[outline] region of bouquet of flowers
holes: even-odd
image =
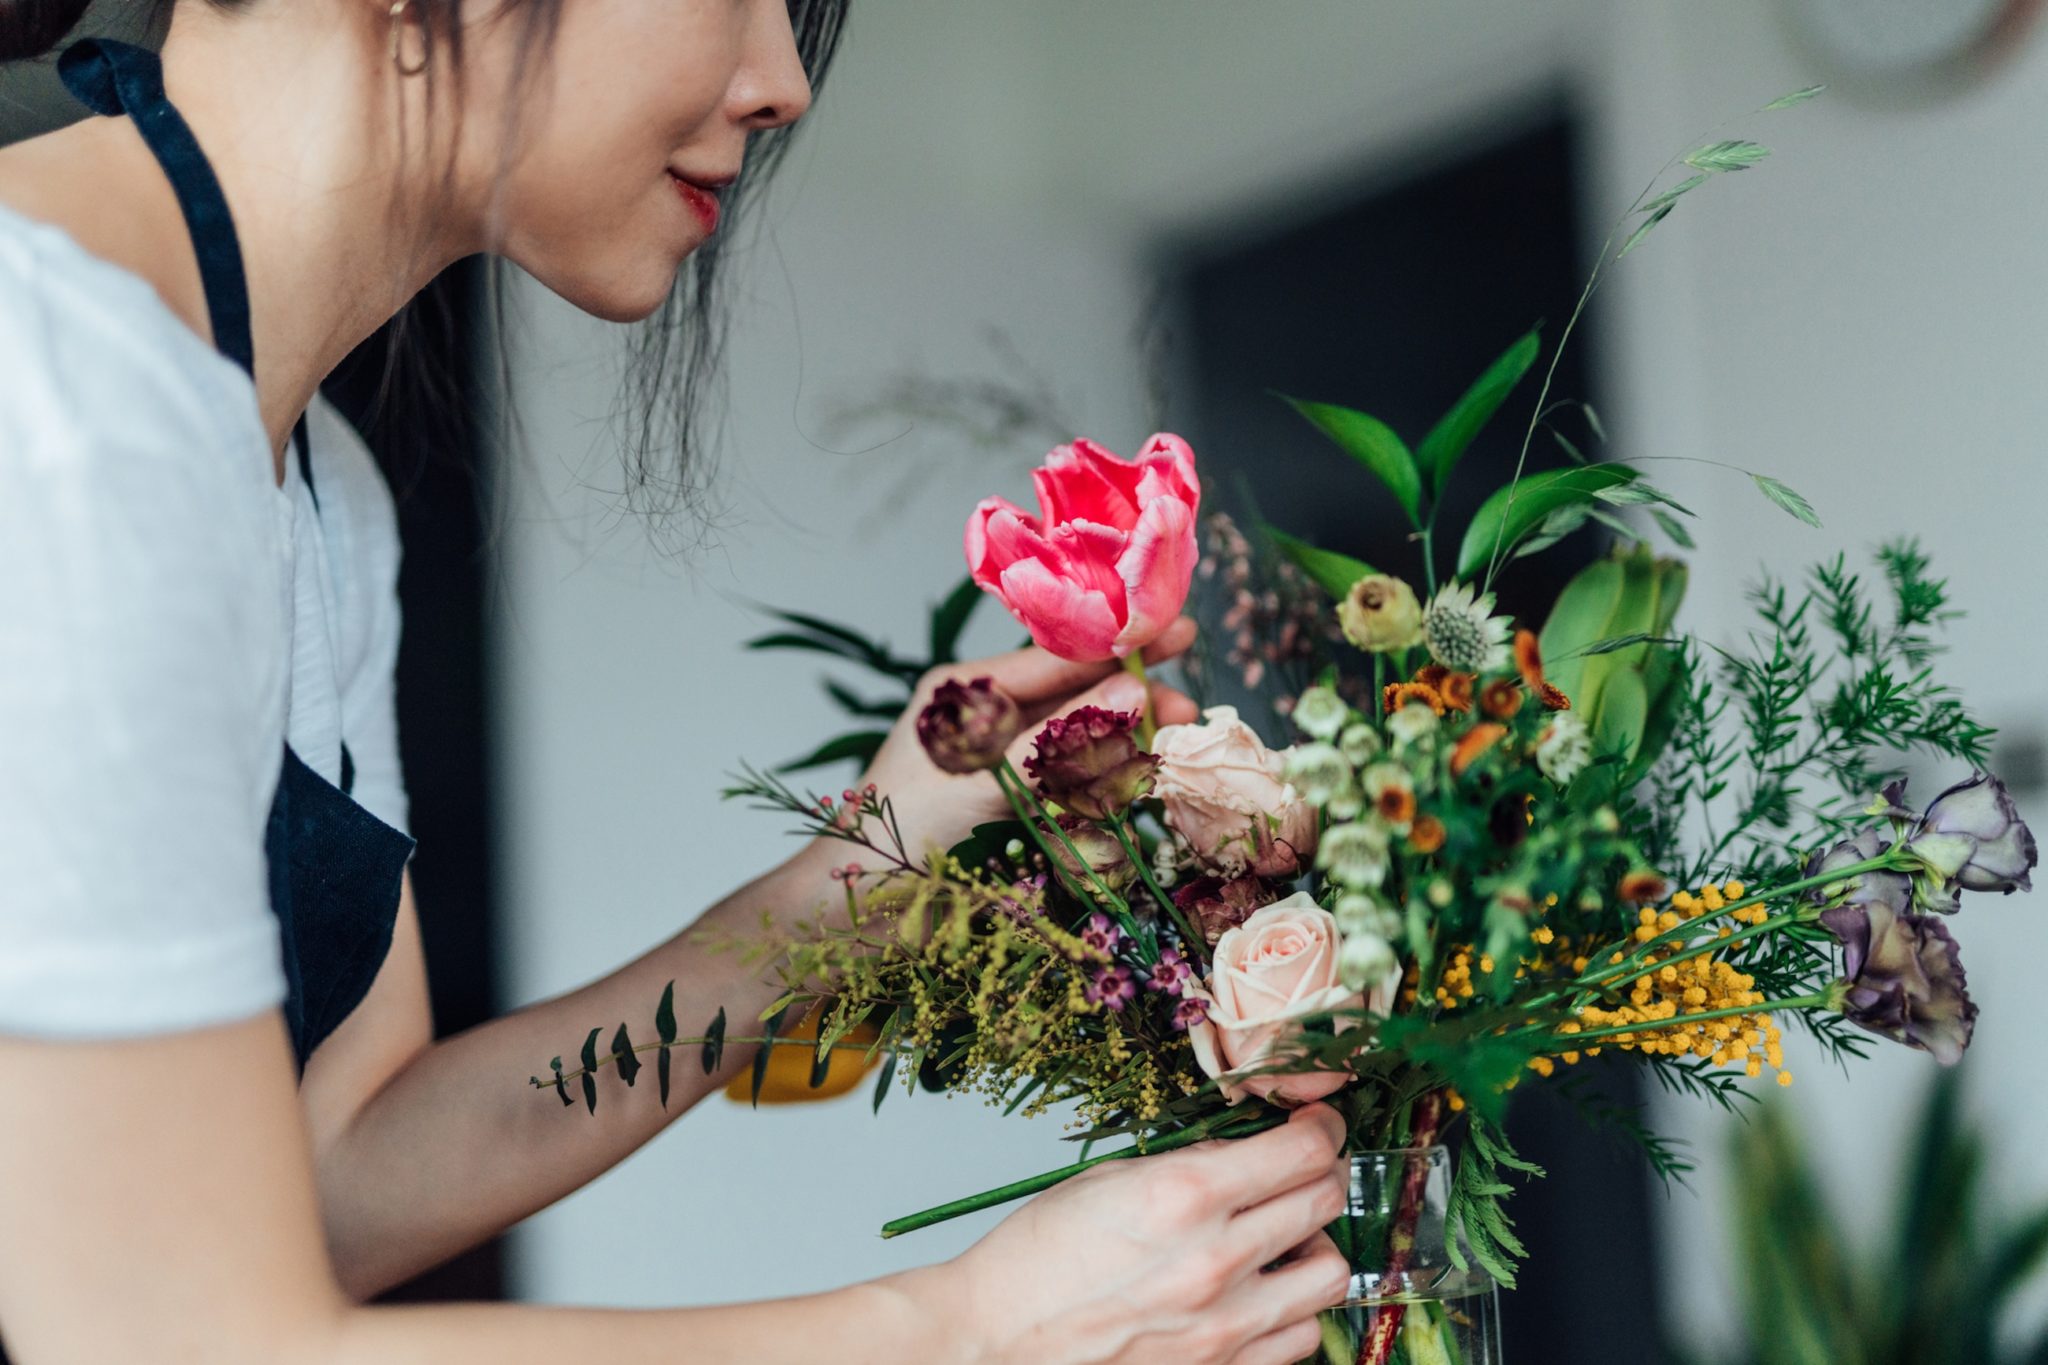
[[[1677,631],[1685,568],[1654,553],[1622,514],[1638,509],[1683,547],[1685,510],[1626,462],[1585,460],[1515,478],[1479,508],[1450,563],[1437,562],[1437,510],[1465,449],[1537,361],[1535,336],[1517,341],[1414,448],[1368,414],[1328,404],[1295,405],[1397,500],[1425,551],[1420,586],[1279,532],[1206,515],[1194,451],[1176,435],[1156,434],[1128,461],[1085,439],[1053,449],[1035,475],[1039,512],[988,498],[966,524],[970,594],[949,599],[933,634],[949,648],[978,590],[1005,606],[1044,649],[1073,660],[1139,660],[1203,577],[1222,586],[1230,657],[1248,691],[1276,687],[1292,734],[1262,734],[1229,705],[1156,730],[1148,715],[1085,707],[1045,723],[1021,769],[1005,756],[1024,728],[1018,706],[989,679],[957,675],[920,700],[917,731],[932,762],[951,773],[989,773],[1012,812],[952,849],[906,848],[884,791],[818,796],[751,768],[731,792],[796,817],[806,832],[860,846],[830,914],[762,944],[788,988],[765,1018],[753,1085],[798,1016],[820,1080],[835,1049],[858,1048],[881,1065],[877,1105],[907,1058],[924,1082],[1032,1114],[1071,1104],[1084,1148],[1074,1164],[889,1223],[889,1236],[1047,1188],[1098,1161],[1253,1133],[1320,1099],[1344,1115],[1353,1169],[1349,1211],[1330,1231],[1356,1269],[1348,1307],[1326,1315],[1324,1357],[1341,1365],[1497,1361],[1493,1285],[1511,1283],[1523,1250],[1504,1208],[1512,1177],[1541,1175],[1509,1145],[1501,1117],[1518,1086],[1545,1083],[1588,1098],[1583,1060],[1610,1053],[1676,1090],[1731,1104],[1752,1077],[1788,1084],[1781,1030],[1800,1026],[1830,1055],[1857,1055],[1872,1034],[1957,1061],[1977,1017],[1948,921],[1968,894],[2027,890],[2037,847],[2004,786],[1982,768],[1988,734],[1932,672],[1947,594],[1910,542],[1879,550],[1884,602],[1838,557],[1798,588],[1767,581],[1754,594],[1759,626],[1741,646],[1715,646]],[[1498,615],[1494,587],[1526,558],[1592,525],[1617,531],[1620,547],[1573,578],[1539,625]],[[671,1050],[691,1046],[714,1068],[727,1023],[680,1038],[670,992],[657,1011],[658,1042],[587,1040],[580,1069],[533,1082],[596,1104],[590,1073],[656,1051],[665,1094]],[[1716,143],[1694,152],[1687,182],[1639,203],[1623,253],[1695,186],[1762,155],[1753,143]],[[854,631],[793,615],[801,637],[907,683],[919,673]],[[1910,803],[1894,762],[1910,749],[1968,770],[1926,805]],[[1623,1107],[1590,1103],[1676,1176],[1683,1159]],[[1753,475],[1772,504],[1817,525],[1810,506],[1783,483]],[[1522,454],[1550,411],[1546,379]],[[856,735],[819,754],[859,757]]]

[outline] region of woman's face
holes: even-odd
[[[791,124],[807,110],[812,95],[793,38],[786,0],[569,0],[561,6],[560,32],[519,95],[510,166],[503,164],[507,128],[500,99],[472,101],[463,126],[479,184],[498,186],[496,249],[581,310],[614,322],[648,317],[669,296],[682,260],[709,237],[706,196],[686,190],[678,177],[716,182],[740,171],[749,132]],[[474,92],[514,90],[520,6],[507,6],[508,17],[473,30]]]

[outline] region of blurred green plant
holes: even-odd
[[[1812,1161],[1782,1104],[1766,1105],[1736,1138],[1738,1280],[1742,1288],[1749,1346],[1736,1365],[2048,1365],[2048,1330],[2022,1342],[2000,1341],[2000,1328],[2016,1297],[2048,1260],[2048,1205],[2017,1217],[1995,1205],[1986,1190],[1987,1148],[1983,1134],[1965,1120],[1957,1071],[1942,1071],[1933,1086],[1896,1185],[1902,1192],[1891,1246],[1859,1259],[1848,1247],[1840,1221],[1818,1188]]]
[[[974,611],[986,595],[969,579],[963,579],[941,600],[930,608],[926,656],[920,658],[900,657],[886,644],[850,627],[797,611],[769,610],[782,628],[748,641],[746,648],[759,651],[791,651],[824,655],[863,670],[891,689],[885,696],[869,697],[829,674],[820,681],[833,703],[857,723],[856,728],[831,737],[807,754],[778,766],[776,772],[787,773],[808,770],[850,760],[858,771],[866,767],[909,702],[920,678],[932,668],[958,661],[957,644]]]

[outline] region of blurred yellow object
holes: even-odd
[[[794,1045],[773,1047],[759,1095],[760,1104],[798,1104],[833,1099],[858,1087],[870,1070],[881,1063],[883,1054],[878,1050],[870,1062],[865,1053],[880,1035],[874,1025],[858,1024],[835,1044],[828,1058],[826,1075],[817,1087],[810,1086],[815,1050],[807,1044],[816,1039],[822,1011],[816,1012],[783,1036]],[[752,1068],[735,1076],[725,1089],[726,1098],[741,1104],[752,1103]]]

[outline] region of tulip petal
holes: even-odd
[[[1113,645],[1115,656],[1121,658],[1153,640],[1176,618],[1186,600],[1199,556],[1192,506],[1176,499],[1162,498],[1146,506],[1116,567],[1126,589],[1126,614]]]
[[[1032,475],[1048,524],[1084,519],[1127,531],[1137,523],[1140,507],[1137,494],[1141,470],[1092,441],[1081,438],[1050,451],[1043,467]]]
[[[1076,662],[1094,662],[1116,657],[1112,648],[1119,628],[1115,612],[1101,593],[1087,591],[1056,573],[1037,557],[1016,560],[1001,571],[998,590],[1006,606],[1030,632],[1035,643],[1058,656]]]
[[[1014,504],[1001,497],[990,497],[979,503],[964,529],[964,551],[972,579],[984,589],[995,590],[1001,571],[1017,559],[1028,555],[1051,558],[1050,547],[1045,544],[1036,520]]]
[[[1054,560],[1047,561],[1056,572],[1088,591],[1098,592],[1109,602],[1121,628],[1127,613],[1125,587],[1118,570],[1118,563],[1129,542],[1127,532],[1087,520],[1071,520],[1055,526],[1047,538]]]

